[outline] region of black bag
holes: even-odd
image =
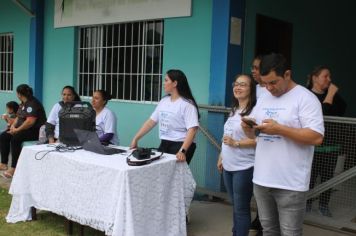
[[[148,159],[152,156],[150,155],[154,155],[154,153],[153,153],[151,148],[136,148],[138,149],[134,150],[132,154],[135,158],[139,160]]]
[[[149,164],[155,160],[157,160],[161,158],[163,154],[163,152],[158,153],[151,150],[153,149],[149,148],[136,148],[138,149],[134,150],[130,156],[127,157],[127,164],[131,166],[139,166]],[[134,159],[130,158],[131,155],[134,157],[136,158]]]
[[[73,102],[65,103],[62,107],[58,114],[59,118],[59,138],[60,142],[69,146],[79,146],[80,144],[75,133],[74,134],[74,129],[78,129],[91,131],[95,131],[96,125],[95,118],[96,120],[96,113],[89,102],[83,102]]]

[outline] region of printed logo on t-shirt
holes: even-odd
[[[173,114],[172,112],[162,111],[159,114],[159,130],[162,136],[163,135],[167,135],[170,129],[170,123],[172,122],[172,118]]]
[[[285,108],[265,108],[262,110],[265,110],[265,116],[269,119],[273,119],[277,121],[278,121],[279,116],[279,112],[281,111],[285,111],[287,109]]]
[[[261,133],[259,136],[259,140],[261,140],[261,139],[266,142],[274,142],[278,140],[281,140],[281,137],[276,135],[269,135]]]
[[[232,137],[233,133],[233,123],[234,125],[233,121],[229,120],[225,123],[224,128],[224,136],[227,136]]]
[[[28,112],[26,113],[31,113],[33,109],[31,108],[33,107],[27,107],[26,111]]]

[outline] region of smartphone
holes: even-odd
[[[243,117],[240,119],[252,128],[254,126],[258,125],[254,120],[250,118]]]

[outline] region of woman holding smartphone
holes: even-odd
[[[252,183],[255,149],[256,143],[254,139],[247,138],[241,126],[242,119],[241,118],[250,114],[256,102],[256,86],[254,81],[247,75],[238,75],[233,84],[233,95],[232,110],[224,126],[224,132],[222,148],[217,165],[219,171],[223,173],[224,182],[228,193],[232,199],[233,209],[233,235],[248,235],[249,231],[251,218],[250,211],[250,202],[253,190],[253,183]]]

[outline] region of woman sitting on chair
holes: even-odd
[[[92,103],[91,101],[93,107],[96,112],[96,131],[102,144],[106,145],[111,144],[117,145],[119,143],[119,139],[116,131],[117,125],[117,119],[114,113],[109,109],[106,106],[109,100],[111,100],[111,95],[104,90],[96,90],[93,94],[92,99]]]
[[[66,103],[74,101],[81,101],[80,97],[72,86],[65,86],[62,90],[62,101],[59,102],[54,105],[50,113],[46,123],[46,136],[48,140],[49,143],[53,143],[57,141],[59,136],[59,115],[58,117],[59,112]]]
[[[25,84],[22,84],[17,87],[17,96],[21,102],[20,106],[18,110],[16,119],[10,127],[10,129],[0,134],[0,139],[1,161],[0,170],[7,170],[2,175],[7,178],[11,178],[14,174],[18,159],[20,155],[22,149],[22,145],[24,141],[33,141],[38,140],[39,132],[40,127],[44,124],[46,120],[46,116],[45,111],[42,104],[33,95],[32,88]],[[8,158],[10,151],[11,147],[12,159],[11,167],[12,168],[8,169]]]

